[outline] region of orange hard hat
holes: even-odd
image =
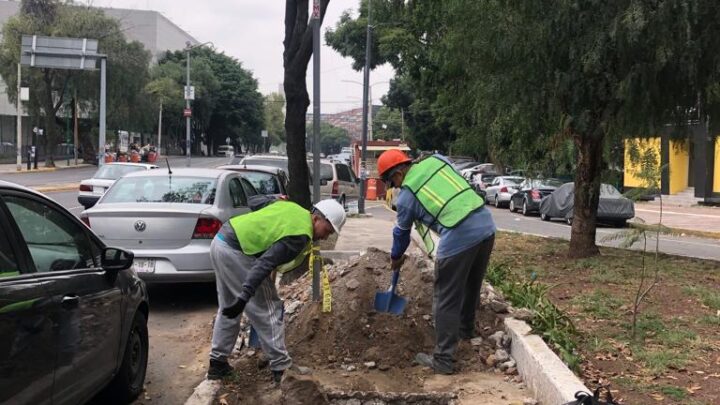
[[[378,172],[381,178],[383,178],[390,173],[391,169],[401,164],[411,162],[411,160],[405,153],[400,150],[396,149],[391,149],[386,151],[380,155],[377,162],[377,166]]]

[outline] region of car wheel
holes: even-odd
[[[527,200],[525,200],[523,201],[522,210],[522,214],[525,216],[529,216],[530,214],[530,213],[527,206]]]
[[[550,221],[551,218],[545,214],[541,213],[540,216],[541,220],[546,221]]]
[[[566,217],[566,223],[571,226],[572,226],[573,220],[573,218],[572,217],[568,217],[567,219]]]
[[[495,195],[494,198],[494,206],[497,208],[501,207],[500,206],[500,204],[498,196],[499,195]]]
[[[133,400],[142,392],[146,373],[149,346],[148,341],[147,319],[142,312],[136,312],[126,346],[119,371],[107,388],[107,393],[109,397],[118,402],[123,403],[128,403]]]
[[[516,212],[516,208],[514,204],[514,199],[513,201],[512,197],[509,203],[509,210],[512,212]]]
[[[343,208],[346,209],[347,209],[346,203],[346,199],[345,195],[342,195],[338,200],[338,201]]]

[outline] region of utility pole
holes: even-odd
[[[186,111],[190,109],[190,52],[192,48],[190,42],[187,42],[186,52],[187,56],[186,65],[186,83],[185,96],[186,106],[185,104]],[[190,130],[191,120],[190,114],[186,114],[186,166],[189,167],[191,166],[191,134]]]
[[[358,211],[361,215],[365,213],[365,197],[367,186],[367,172],[366,161],[368,134],[369,92],[370,56],[371,58],[371,0],[368,0],[366,39],[366,50],[364,70],[363,89],[363,122],[362,139],[360,173],[361,178],[360,191],[360,195],[358,201]]]
[[[320,29],[321,22],[320,17],[320,0],[314,0],[312,16],[313,22],[313,115],[313,177],[313,188],[312,199],[314,204],[320,201],[320,116],[321,112],[320,103]],[[320,283],[321,261],[316,257],[312,264],[312,299],[317,302],[321,300]]]

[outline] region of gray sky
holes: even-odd
[[[282,62],[285,2],[281,0],[207,0],[203,2],[196,0],[84,0],[94,5],[104,7],[157,10],[201,42],[212,41],[216,48],[241,61],[246,69],[251,70],[258,81],[260,90],[263,94],[277,91],[283,80]],[[323,113],[330,113],[361,107],[362,87],[357,84],[342,82],[346,80],[362,82],[362,72],[356,72],[351,67],[351,60],[343,58],[323,42],[321,54],[321,109]],[[378,83],[372,87],[372,98],[375,104],[380,104],[380,98],[388,91],[387,81],[394,76],[390,66],[382,66],[371,72],[370,83]],[[323,34],[327,27],[334,27],[342,12],[348,9],[357,10],[359,0],[331,0],[322,28]],[[312,100],[312,60],[308,72],[308,88]]]

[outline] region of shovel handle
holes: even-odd
[[[400,272],[398,268],[397,270],[393,270],[392,280],[390,290],[391,293],[394,293],[396,289],[397,284],[399,279],[399,274]]]

